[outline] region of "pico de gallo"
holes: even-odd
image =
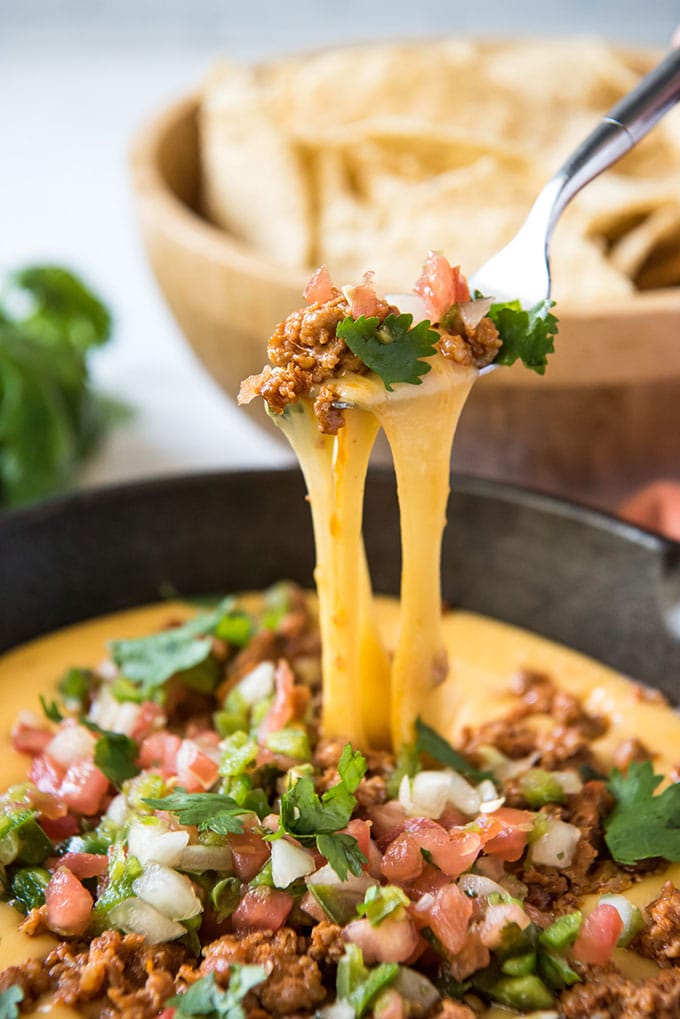
[[[648,768],[638,747],[621,750],[629,756],[611,776],[592,751],[592,742],[607,726],[540,674],[514,677],[515,705],[508,715],[466,732],[456,748],[419,718],[412,739],[395,757],[318,735],[320,686],[319,637],[311,600],[291,583],[268,590],[256,612],[230,596],[208,610],[169,619],[166,629],[146,637],[111,641],[108,659],[96,669],[74,667],[58,681],[53,699],[42,699],[41,713],[23,713],[14,726],[13,745],[27,758],[27,778],[0,798],[0,880],[3,896],[23,916],[21,928],[29,934],[52,932],[59,942],[44,961],[31,960],[0,973],[0,1003],[9,1017],[31,1008],[46,994],[78,1008],[97,1002],[99,1015],[160,1016],[319,1015],[328,1019],[426,1017],[470,1019],[494,1002],[522,1014],[585,1016],[584,991],[610,975],[615,948],[630,945],[659,961],[663,955],[647,919],[620,893],[657,860],[626,858],[615,819],[626,806],[622,786]],[[651,909],[678,903],[671,885]],[[587,891],[600,896],[587,913],[580,902]]]

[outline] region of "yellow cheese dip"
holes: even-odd
[[[680,718],[672,709],[644,698],[638,686],[611,669],[573,651],[522,630],[469,613],[452,611],[443,618],[442,633],[450,665],[448,679],[423,697],[419,708],[425,720],[453,742],[464,725],[474,726],[504,714],[514,701],[509,691],[510,678],[521,668],[547,673],[556,685],[580,697],[587,711],[606,716],[611,722],[608,732],[593,744],[606,761],[620,741],[635,736],[654,751],[655,770],[669,773],[680,757]],[[32,642],[0,657],[0,694],[3,708],[0,720],[0,790],[25,779],[30,759],[12,749],[10,735],[12,726],[20,710],[37,710],[39,693],[50,696],[59,677],[71,666],[95,666],[105,657],[107,640],[120,637],[139,637],[158,630],[172,618],[191,613],[184,604],[166,603],[107,616],[68,628]],[[28,956],[43,957],[56,942],[49,936],[30,938],[17,932],[18,913],[8,905],[0,902],[0,968],[22,963]],[[377,598],[376,621],[386,648],[394,647],[399,627],[399,606],[393,599]],[[652,901],[667,878],[680,884],[680,865],[672,865],[665,874],[646,878],[625,894],[639,906]],[[655,964],[618,949],[615,960],[628,976],[647,976],[656,972]],[[44,1004],[37,1014],[61,1018],[77,1015],[73,1010]],[[504,1009],[492,1008],[485,1013],[486,1019],[508,1015]]]

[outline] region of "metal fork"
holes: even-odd
[[[551,295],[550,244],[553,231],[559,217],[572,198],[588,183],[618,160],[643,138],[666,113],[680,100],[680,47],[671,51],[638,85],[611,109],[542,189],[521,228],[511,241],[469,278],[471,288],[500,300],[519,299],[524,307],[528,309]]]

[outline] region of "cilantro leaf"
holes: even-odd
[[[98,397],[91,388],[88,369],[89,351],[109,339],[110,314],[92,291],[67,270],[52,266],[27,268],[8,277],[0,295],[0,504],[14,505],[36,499],[64,487],[71,479],[76,466],[93,450],[113,416],[114,406]]]
[[[482,771],[476,768],[461,754],[457,751],[441,736],[418,717],[415,722],[416,742],[416,750],[420,753],[425,753],[440,763],[475,781],[480,781],[490,777],[490,773]]]
[[[103,729],[88,719],[83,717],[80,723],[99,737],[95,743],[94,762],[97,766],[115,786],[120,787],[124,781],[137,775],[141,770],[136,763],[139,751],[136,742],[127,735]]]
[[[547,355],[554,352],[554,337],[558,332],[557,317],[550,313],[550,308],[554,306],[554,302],[545,300],[538,303],[528,311],[523,309],[520,302],[516,301],[493,304],[489,310],[488,315],[495,324],[502,342],[502,346],[495,359],[496,364],[511,365],[519,359],[529,368],[543,375],[547,365]]]
[[[436,352],[435,344],[439,339],[439,334],[431,329],[429,321],[424,321],[411,328],[413,317],[410,313],[390,314],[380,323],[378,318],[361,316],[357,320],[347,316],[337,327],[337,335],[342,338],[350,350],[369,368],[380,376],[387,390],[391,392],[393,383],[421,384],[421,377],[430,371],[431,366],[422,359],[433,356]]]
[[[219,834],[243,834],[243,824],[238,815],[252,812],[240,805],[231,797],[220,793],[188,793],[183,787],[177,787],[174,792],[163,798],[144,798],[143,803],[155,810],[167,810],[176,814],[181,824],[198,826],[199,831],[211,830]]]
[[[357,876],[361,874],[363,864],[367,862],[354,837],[342,831],[350,822],[356,803],[354,793],[366,771],[366,760],[359,751],[353,751],[349,742],[344,748],[338,764],[339,782],[320,797],[316,791],[313,779],[307,775],[302,775],[281,797],[278,831],[266,837],[269,841],[290,834],[304,845],[315,842],[317,848],[342,880],[347,880],[348,870]]]
[[[56,700],[47,701],[44,695],[39,695],[39,701],[46,717],[51,721],[58,723],[62,721],[64,716],[60,710]]]
[[[215,981],[214,973],[208,974],[191,985],[187,991],[168,1000],[166,1004],[175,1008],[175,1019],[184,1019],[191,1016],[204,1016],[210,1019],[244,1019],[245,1013],[241,1003],[250,990],[264,982],[267,977],[265,969],[258,965],[243,965],[231,963],[229,969],[229,987],[225,990],[220,989]]]
[[[605,821],[605,841],[615,861],[630,866],[640,860],[661,857],[671,862],[680,861],[680,784],[669,785],[662,793],[655,795],[655,791],[663,780],[663,776],[655,775],[650,761],[631,763],[625,776],[616,768],[609,777],[608,788],[617,801],[614,809]]]
[[[24,999],[24,992],[20,986],[14,984],[0,994],[0,1019],[19,1019],[20,1015],[19,1005]]]
[[[145,690],[150,692],[162,686],[174,675],[180,675],[190,685],[204,692],[210,692],[218,679],[217,669],[199,673],[193,671],[210,660],[212,653],[212,635],[232,612],[234,607],[234,598],[229,596],[222,600],[212,612],[200,614],[183,624],[146,637],[113,641],[109,644],[113,660],[127,679],[142,686]]]

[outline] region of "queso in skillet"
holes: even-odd
[[[408,312],[377,296],[370,281],[340,292],[321,270],[307,289],[307,306],[280,325],[270,343],[271,367],[244,384],[244,397],[262,395],[298,452],[309,489],[316,535],[318,603],[285,583],[261,595],[228,598],[198,614],[181,605],[155,607],[80,626],[19,649],[0,661],[6,712],[43,694],[43,717],[19,714],[7,754],[0,834],[3,889],[0,1006],[8,1017],[45,1005],[86,1014],[139,1017],[323,1015],[326,1019],[496,1016],[511,1013],[565,1016],[680,1016],[680,893],[675,889],[680,855],[680,786],[673,785],[680,721],[658,696],[571,651],[481,617],[440,611],[438,565],[452,435],[464,400],[481,366],[520,357],[543,367],[555,319],[470,298],[461,272],[431,255]],[[372,595],[361,539],[361,505],[368,454],[380,426],[393,448],[404,538],[401,605]]]

